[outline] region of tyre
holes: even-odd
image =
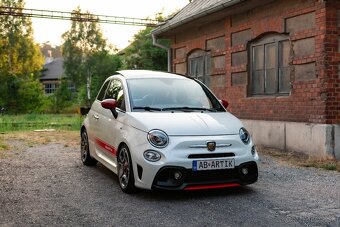
[[[135,192],[136,190],[134,183],[134,177],[132,165],[131,156],[128,147],[124,145],[120,147],[117,157],[118,167],[118,174],[119,184],[122,191],[129,194]]]
[[[81,159],[84,165],[91,166],[96,165],[97,161],[98,160],[96,160],[90,156],[89,146],[88,137],[86,130],[84,129],[81,134]]]

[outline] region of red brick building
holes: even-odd
[[[321,157],[331,156],[340,159],[340,0],[194,0],[173,17],[152,31],[156,43],[158,38],[167,38],[171,40],[171,71],[191,76],[200,79],[212,89],[219,98],[227,99],[230,104],[228,110],[240,118],[252,132],[255,140],[258,144],[288,150],[302,151],[311,155]]]

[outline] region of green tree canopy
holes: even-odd
[[[44,60],[38,45],[33,42],[33,32],[30,18],[7,15],[0,15],[0,91],[0,106],[6,106],[8,110],[13,112],[22,111],[35,111],[40,103],[40,101],[35,102],[34,106],[29,106],[28,102],[21,102],[17,100],[24,96],[30,95],[22,92],[27,92],[31,94],[32,89],[39,93],[34,97],[38,99],[42,97],[43,91],[41,87],[37,86],[38,80],[43,64]],[[22,12],[21,8],[24,8],[24,0],[0,0],[0,7],[12,7],[15,12],[19,14]],[[26,88],[28,84],[29,84],[35,87],[31,89]]]
[[[151,34],[152,28],[148,27],[138,32],[135,36],[133,40],[129,46],[124,50],[124,68],[129,69],[145,69],[156,70],[167,71],[167,51],[153,45],[152,40]],[[169,41],[165,40],[158,40],[162,45],[169,46]]]
[[[33,42],[33,32],[30,18],[24,17],[20,17],[9,15],[1,15],[0,20],[0,75],[5,76],[10,74],[22,77],[29,78],[33,74],[37,76],[42,67],[44,61],[38,45]],[[24,7],[24,0],[0,0],[0,7],[13,7],[16,13],[21,13],[22,9],[19,9]]]
[[[80,93],[81,102],[84,103],[85,99],[84,94],[84,86],[86,86],[89,79],[90,79],[91,103],[101,84],[107,77],[111,75],[121,67],[121,63],[119,58],[112,55],[112,47],[108,45],[106,39],[104,38],[96,18],[88,12],[82,13],[79,7],[72,12],[74,18],[72,21],[71,28],[62,35],[64,42],[62,46],[62,50],[64,61],[65,76],[75,84],[77,89]],[[91,21],[85,21],[82,19],[85,15]]]

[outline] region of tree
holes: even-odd
[[[98,89],[98,85],[93,83],[99,81],[101,82],[120,68],[121,64],[119,58],[113,56],[109,51],[113,49],[107,43],[102,34],[96,18],[88,12],[86,13],[82,13],[79,7],[72,12],[73,18],[70,30],[64,33],[63,36],[64,42],[62,46],[62,51],[64,59],[65,76],[76,85],[76,89],[79,91],[83,90],[86,85],[92,82],[92,86],[90,88],[92,94],[97,91]],[[91,21],[84,21],[82,17],[86,16]],[[81,95],[80,95],[83,99],[82,102],[87,99]],[[93,99],[94,95],[91,95],[90,103]]]
[[[5,106],[11,111],[16,112],[17,109],[23,110],[27,110],[27,108],[17,106],[17,101],[20,87],[24,86],[23,84],[27,82],[35,81],[38,77],[44,61],[38,45],[33,42],[33,32],[30,19],[26,17],[20,17],[9,15],[1,15],[0,20],[0,90],[2,91],[0,94],[0,105]],[[0,7],[11,7],[14,12],[18,14],[22,12],[21,8],[24,8],[24,0],[0,0]],[[25,95],[21,90],[20,95]],[[23,105],[27,105],[24,102]],[[43,91],[38,90],[42,93]]]
[[[16,109],[18,112],[25,113],[37,113],[42,111],[42,107],[44,103],[45,96],[43,92],[42,84],[37,80],[32,78],[20,84],[18,91],[18,97]]]
[[[158,47],[153,46],[151,34],[152,28],[148,27],[136,33],[131,44],[125,49],[124,54],[124,68],[131,69],[146,69],[166,71],[167,69],[167,51]],[[158,41],[165,46],[169,46],[169,41],[165,40]]]

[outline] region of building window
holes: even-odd
[[[209,80],[211,64],[211,59],[210,52],[208,52],[201,50],[197,50],[193,52],[188,56],[188,75],[201,81],[208,86],[209,86]]]
[[[44,84],[45,95],[46,94],[52,94],[57,90],[58,86],[58,84],[53,83],[51,84]]]
[[[250,95],[254,96],[259,95],[285,95],[289,94],[291,88],[290,83],[290,67],[289,63],[290,59],[290,42],[287,35],[275,35],[271,34],[253,42],[250,45],[250,88],[249,86]]]

